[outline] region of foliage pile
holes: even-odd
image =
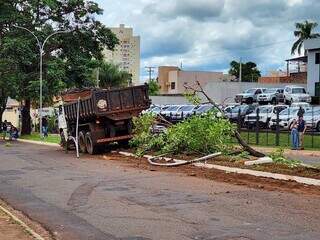
[[[131,142],[132,146],[137,148],[137,154],[140,155],[147,151],[151,150],[163,154],[172,153],[176,154],[181,153],[190,154],[194,153],[201,154],[207,154],[219,151],[227,153],[231,150],[231,146],[228,143],[233,135],[235,130],[234,126],[227,120],[222,118],[217,117],[215,112],[210,112],[201,116],[193,116],[186,120],[168,128],[166,132],[157,135],[153,134],[151,130],[155,119],[155,117],[149,114],[146,114],[138,118],[134,118],[135,136]]]

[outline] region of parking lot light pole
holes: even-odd
[[[30,30],[24,27],[18,26],[13,26],[15,27],[26,31],[33,35],[37,42],[38,48],[39,46],[40,58],[40,78],[39,76],[40,82],[40,96],[39,110],[40,114],[39,118],[40,138],[44,137],[43,136],[42,131],[42,110],[43,86],[43,62],[44,48],[47,41],[53,36],[57,34],[63,33],[67,33],[69,31],[58,31],[53,33],[46,37],[46,39],[42,42],[40,42],[39,38]]]

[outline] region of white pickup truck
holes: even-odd
[[[235,98],[235,102],[238,103],[243,103],[252,104],[252,103],[257,101],[257,96],[260,94],[264,93],[266,89],[264,88],[251,88],[253,89],[249,89],[240,94],[237,94]]]
[[[294,102],[305,102],[310,103],[311,101],[311,97],[306,91],[304,87],[299,86],[289,85],[290,86],[286,86],[284,90],[284,97],[285,103],[289,105]]]

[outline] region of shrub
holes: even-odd
[[[301,161],[297,160],[292,160],[285,158],[284,153],[284,149],[282,148],[278,148],[280,149],[276,149],[275,151],[270,154],[270,159],[271,157],[274,163],[283,164],[290,167],[296,167],[301,165]]]
[[[219,151],[225,153],[229,152],[231,146],[227,143],[231,140],[232,135],[234,134],[235,128],[227,119],[220,118],[216,116],[216,112],[210,112],[200,116],[195,115],[186,120],[168,128],[166,132],[158,135],[153,135],[150,130],[154,121],[154,117],[151,115],[145,115],[134,119],[134,127],[135,137],[131,140],[131,145],[137,147],[137,153],[141,155],[144,151],[151,150],[157,151],[161,153],[194,153],[207,154]]]

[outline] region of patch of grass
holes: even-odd
[[[259,135],[259,141],[257,145],[256,138],[256,133],[254,132],[246,132],[242,131],[241,135],[245,141],[252,145],[265,146],[272,146],[272,147],[276,146],[276,134],[271,132],[260,132]],[[320,150],[320,135],[314,135],[306,134],[304,137],[304,148],[307,149],[316,150]],[[280,133],[279,138],[279,146],[277,147],[287,148],[291,148],[291,142],[290,133]]]
[[[59,144],[60,142],[60,136],[56,134],[49,134],[49,136],[45,138],[40,138],[40,137],[39,133],[33,133],[30,135],[23,135],[19,138],[23,139],[35,141],[41,141],[51,143],[55,143]]]

